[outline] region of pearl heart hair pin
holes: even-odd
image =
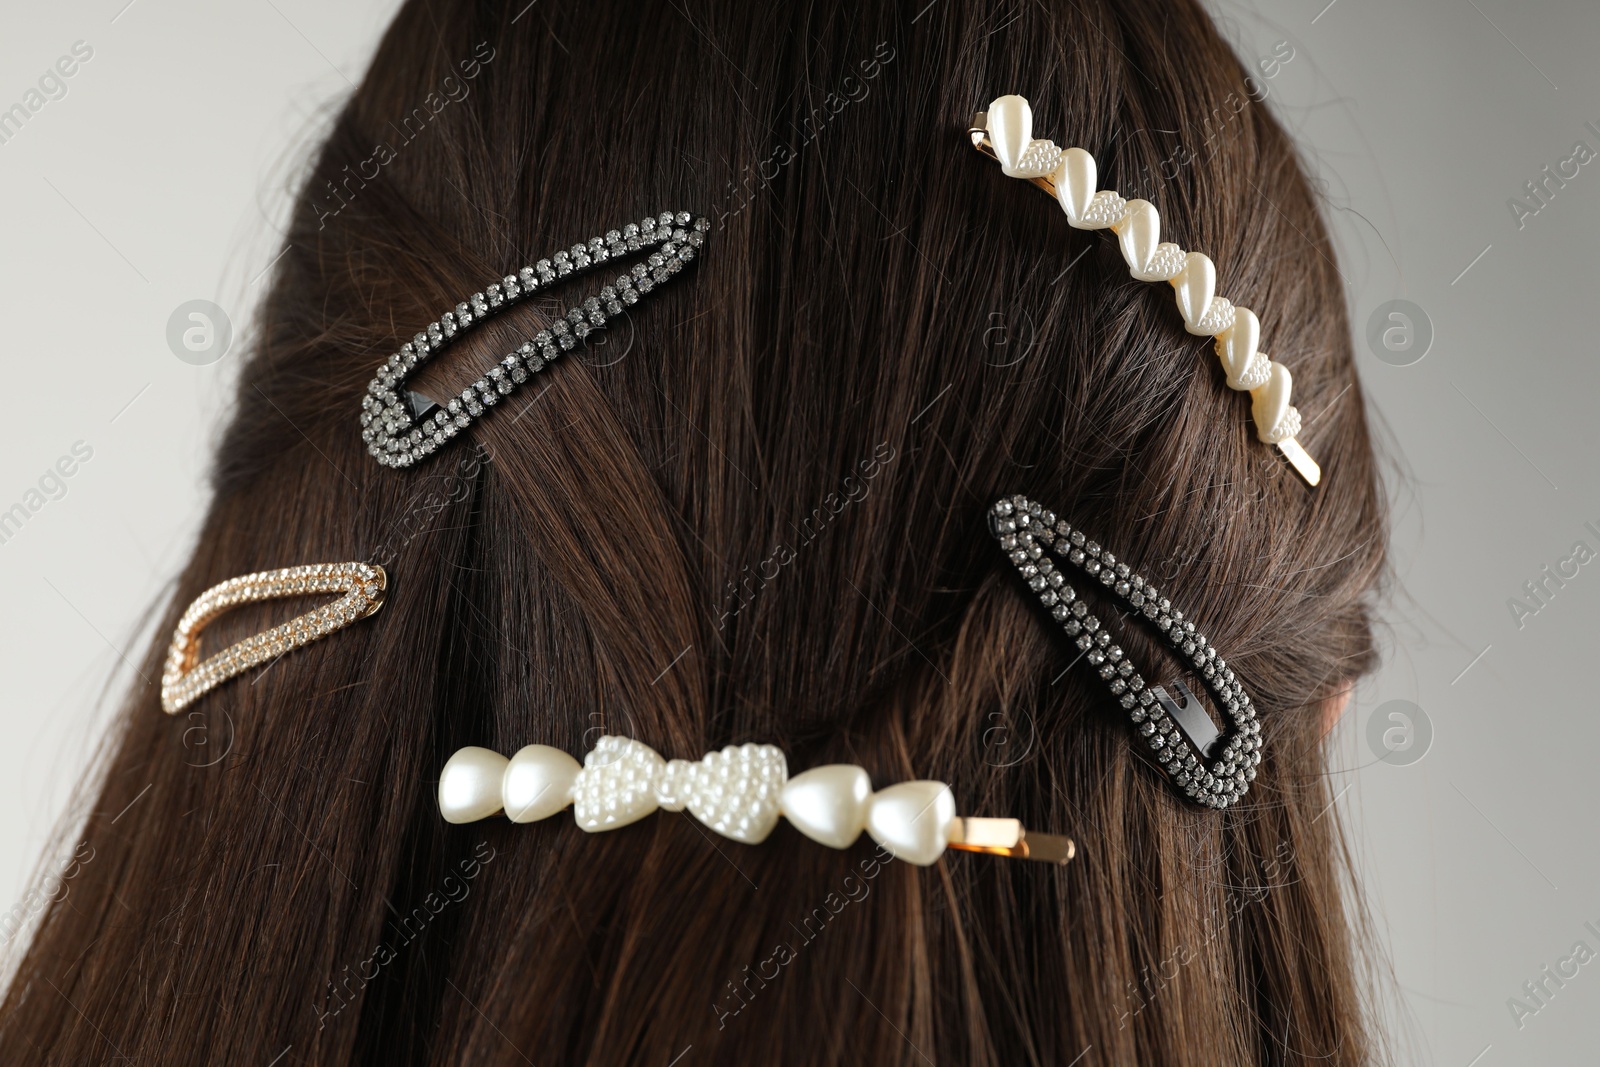
[[[974,114],[968,133],[973,147],[999,161],[1005,175],[1029,180],[1056,198],[1074,229],[1110,229],[1116,236],[1133,278],[1143,281],[1171,283],[1187,332],[1211,338],[1226,373],[1229,388],[1250,393],[1258,440],[1276,446],[1308,484],[1317,486],[1322,470],[1295,438],[1302,426],[1299,412],[1290,403],[1292,378],[1288,369],[1259,348],[1261,323],[1254,313],[1216,294],[1216,269],[1209,257],[1160,240],[1160,219],[1154,204],[1142,199],[1126,200],[1113,190],[1098,189],[1095,158],[1082,148],[1061,149],[1051,141],[1033,139],[1031,107],[1025,97],[1010,95],[995,99],[987,111]]]
[[[382,607],[388,579],[383,567],[356,562],[291,567],[234,577],[205,591],[186,609],[175,629],[160,683],[163,710],[173,715],[231,677],[372,615]],[[338,600],[232,645],[201,662],[198,655],[201,633],[212,621],[236,605],[270,599],[320,594],[343,593]]]
[[[696,762],[664,758],[640,741],[610,735],[600,738],[581,764],[563,750],[539,744],[526,746],[509,758],[484,747],[463,747],[448,760],[441,773],[438,796],[442,818],[456,824],[478,821],[503,811],[512,822],[529,823],[545,819],[572,805],[578,827],[592,833],[626,827],[659,809],[691,812],[703,825],[728,838],[752,845],[766,841],[782,815],[805,836],[834,849],[850,848],[863,831],[895,857],[918,866],[933,865],[947,848],[1064,864],[1073,858],[1076,848],[1071,838],[1025,831],[1017,819],[958,817],[951,789],[940,781],[907,781],[874,792],[866,769],[851,765],[821,765],[789,779],[785,754],[773,745],[729,746]]]
[[[378,369],[363,398],[360,422],[369,453],[383,466],[408,468],[438,449],[564,353],[573,350],[679,272],[694,259],[710,227],[709,220],[683,212],[663,212],[570,247],[487,286],[442,315],[407,342]],[[558,313],[549,329],[540,331],[458,395],[442,403],[404,386],[408,377],[431,356],[481,322],[557,284],[631,254],[645,254],[645,260],[622,272],[596,295]]]
[[[991,531],[1025,580],[1126,711],[1134,729],[1179,789],[1198,804],[1221,809],[1244,797],[1262,759],[1262,740],[1254,706],[1239,679],[1202,633],[1151,583],[1066,521],[1022,496],[997,501],[990,514]],[[1220,731],[1181,680],[1171,683],[1181,702],[1161,686],[1149,686],[1097,615],[1067,581],[1050,556],[1067,563],[1126,607],[1129,617],[1143,616],[1182,662],[1189,662],[1229,724]]]

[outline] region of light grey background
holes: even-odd
[[[1595,335],[1600,158],[1580,169],[1519,224],[1507,202],[1571,156],[1577,141],[1600,153],[1600,95],[1600,5],[1582,2],[1214,0],[1213,9],[1246,61],[1294,52],[1262,81],[1326,193],[1366,388],[1393,462],[1395,589],[1388,609],[1383,672],[1363,685],[1338,734],[1337,816],[1352,829],[1369,907],[1390,966],[1391,1022],[1403,1062],[1452,1066],[1596,1062],[1600,961],[1584,966],[1540,1006],[1522,990],[1582,941],[1600,954],[1600,860],[1596,841],[1597,697],[1589,672],[1600,627],[1600,559],[1583,567],[1519,625],[1507,603],[1582,542],[1600,553],[1600,486]],[[289,187],[332,109],[359,76],[394,5],[390,0],[244,0],[224,6],[187,0],[30,5],[4,15],[0,43],[0,108],[17,100],[80,39],[95,54],[0,152],[0,302],[6,326],[0,360],[13,401],[0,425],[0,511],[18,501],[79,440],[94,454],[0,551],[0,907],[21,899],[31,873],[71,852],[71,843],[46,851],[64,821],[85,813],[77,787],[116,696],[134,677],[121,653],[141,646],[147,614],[188,551],[198,519],[206,454],[229,393],[234,359],[199,367],[175,358],[165,341],[169,314],[187,300],[213,300],[232,317],[235,354],[251,340],[251,311],[280,240]],[[1432,349],[1412,366],[1390,366],[1366,348],[1368,315],[1395,298],[1418,304],[1433,325]],[[1432,723],[1432,743],[1381,763],[1366,738],[1375,711],[1392,700],[1412,701]],[[201,737],[174,758],[206,759]],[[1511,997],[1539,1010],[1513,1019]]]

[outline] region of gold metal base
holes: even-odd
[[[1289,438],[1277,443],[1277,447],[1295,469],[1309,485],[1314,487],[1319,484],[1322,472],[1318,464],[1294,438]]]
[[[1012,858],[1027,859],[1064,865],[1075,857],[1075,844],[1070,837],[1026,831],[1017,819],[958,817],[952,825],[947,848]]]

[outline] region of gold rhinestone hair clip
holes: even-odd
[[[1301,415],[1290,403],[1292,378],[1288,369],[1259,349],[1261,326],[1256,314],[1216,294],[1216,269],[1209,257],[1160,240],[1159,214],[1153,204],[1142,199],[1126,200],[1113,190],[1098,190],[1096,160],[1082,148],[1061,149],[1051,141],[1033,139],[1031,107],[1025,97],[1010,95],[995,99],[987,111],[974,114],[968,133],[974,148],[1000,162],[1005,175],[1028,180],[1058,200],[1071,226],[1080,229],[1110,229],[1117,237],[1133,278],[1144,281],[1168,281],[1175,290],[1177,304],[1189,334],[1212,337],[1231,389],[1250,392],[1258,439],[1277,448],[1311,487],[1319,484],[1322,469],[1295,438],[1301,428]]]
[[[382,605],[388,581],[382,566],[348,562],[293,567],[235,577],[208,589],[190,605],[181,618],[174,633],[163,672],[161,689],[162,709],[174,715],[212,689],[251,668],[325,636],[376,612]],[[263,600],[319,594],[343,593],[338,600],[234,644],[200,662],[199,639],[206,626],[234,606]]]

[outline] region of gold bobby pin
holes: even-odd
[[[161,696],[163,709],[170,714],[177,713],[211,689],[246,670],[316,640],[376,612],[382,605],[387,582],[384,568],[363,563],[350,562],[299,566],[235,577],[206,590],[187,608],[174,633],[162,677]],[[345,594],[336,601],[241,641],[199,662],[199,637],[208,624],[234,606],[262,600],[337,592]]]

